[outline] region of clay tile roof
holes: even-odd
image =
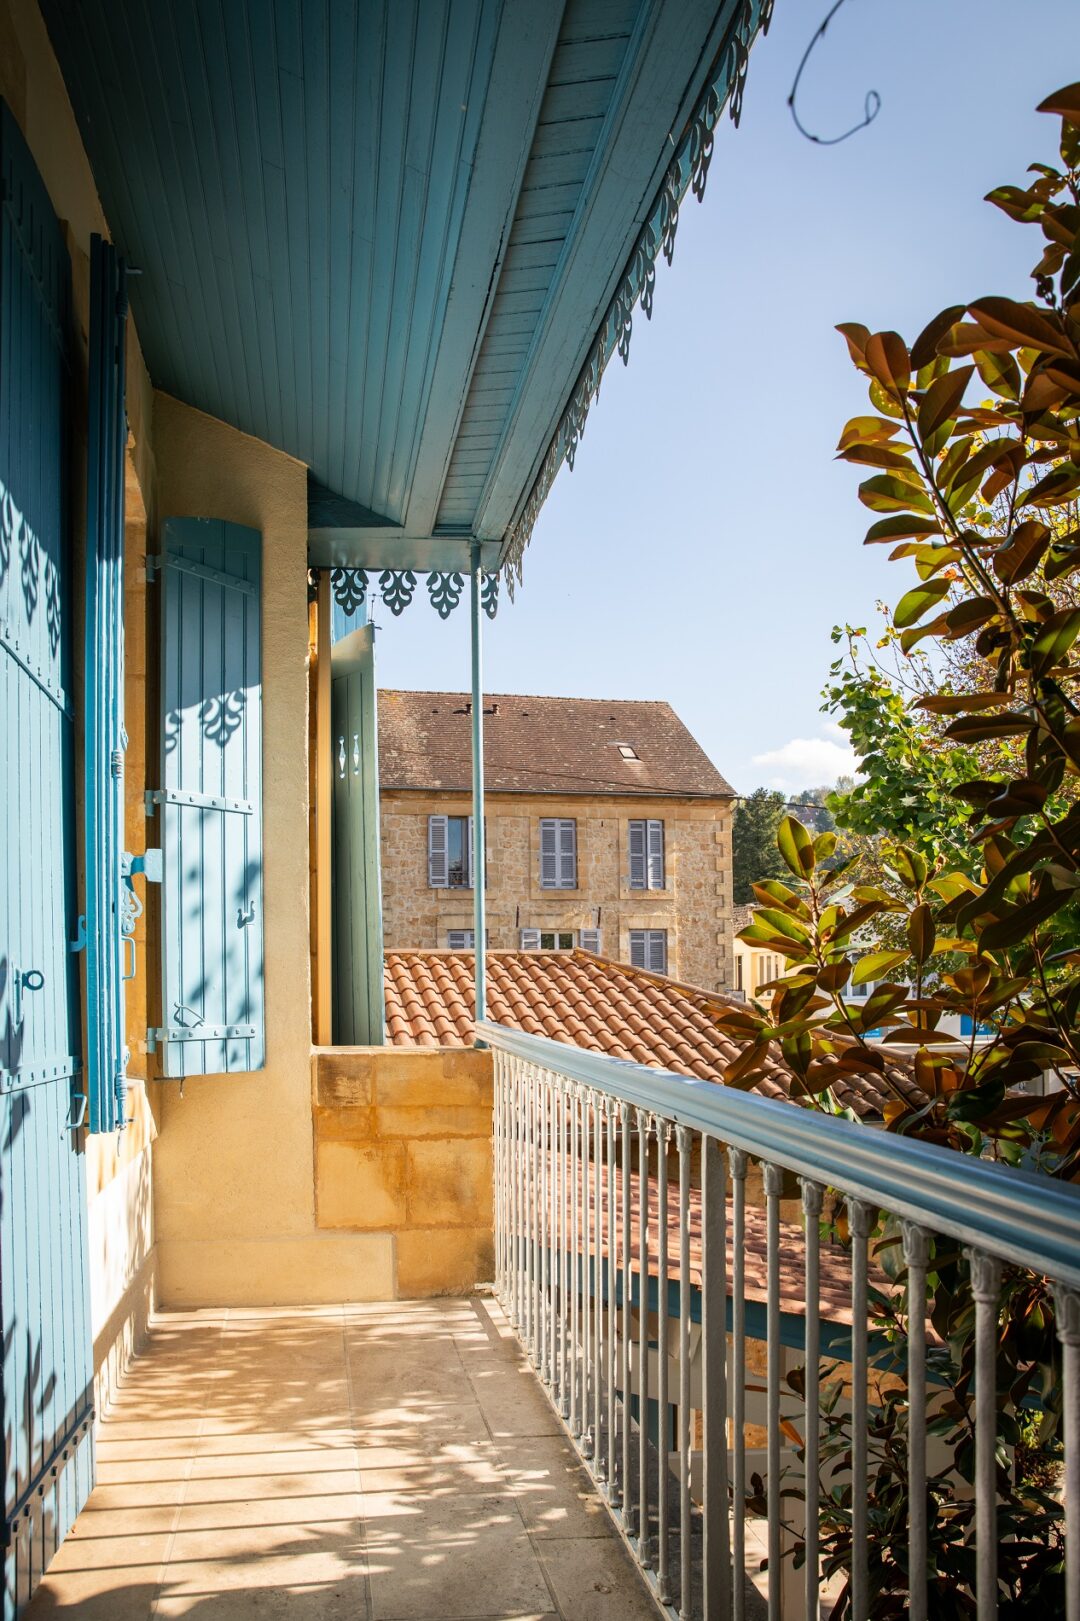
[[[600,793],[716,797],[731,798],[734,792],[666,702],[486,694],[485,699],[485,787],[490,791],[596,795]],[[468,790],[471,785],[471,718],[469,694],[385,689],[378,693],[378,736],[380,779],[383,789]],[[637,757],[626,758],[616,745],[628,745]]]
[[[725,1068],[737,1054],[740,1046],[717,1030],[714,1016],[731,1000],[582,951],[558,953],[488,952],[487,975],[490,1016],[521,1031],[689,1076],[721,1082]],[[473,1041],[472,952],[411,950],[387,952],[385,981],[387,1040],[395,1046],[471,1046]],[[873,1074],[842,1079],[834,1089],[839,1102],[866,1117],[879,1117],[894,1087],[916,1102],[924,1101],[907,1070],[895,1065],[885,1081]],[[772,1059],[755,1087],[763,1095],[782,1099],[790,1094],[792,1076],[781,1062]]]

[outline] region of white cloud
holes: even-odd
[[[857,758],[841,728],[833,722],[822,729],[828,734],[814,738],[794,738],[778,748],[753,756],[753,765],[761,767],[765,775],[764,785],[790,792],[832,783],[841,775],[855,775],[857,768]]]

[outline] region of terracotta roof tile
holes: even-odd
[[[490,1017],[514,1028],[613,1056],[703,1079],[721,1081],[724,1069],[739,1052],[739,1045],[719,1032],[714,1019],[729,999],[581,951],[570,953],[488,952],[486,961]],[[387,1037],[396,1046],[473,1045],[473,953],[417,950],[387,952],[385,977]],[[862,1115],[879,1117],[890,1091],[880,1077],[870,1074],[840,1081],[835,1089],[839,1101]],[[763,1095],[781,1099],[789,1095],[792,1077],[784,1064],[772,1059],[755,1087]],[[896,1066],[888,1072],[890,1084],[914,1099],[921,1097],[908,1072]]]

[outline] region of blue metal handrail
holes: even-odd
[[[1080,1287],[1080,1188],[1041,1175],[961,1154],[947,1148],[827,1116],[777,1100],[590,1052],[482,1019],[475,1032],[490,1047],[657,1115],[864,1201],[1074,1288]]]

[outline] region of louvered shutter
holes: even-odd
[[[475,934],[473,930],[450,930],[448,934],[448,947],[452,950],[471,950],[474,944]]]
[[[664,858],[664,824],[662,820],[648,820],[647,825],[647,858],[648,876],[647,885],[649,889],[663,889],[665,885]]]
[[[629,872],[629,885],[631,889],[644,890],[647,886],[646,821],[634,819],[628,823]]]
[[[559,841],[558,888],[575,889],[577,885],[576,866],[576,822],[572,820],[561,820],[558,825]]]
[[[579,937],[581,949],[597,955],[601,954],[601,931],[597,929],[582,929]]]
[[[536,951],[540,950],[541,931],[537,929],[521,929],[520,934],[520,943],[522,951]]]
[[[163,861],[162,922],[162,1023],[153,1034],[161,1049],[163,1074],[175,1077],[262,1069],[265,1059],[262,876],[261,534],[254,530],[216,520],[182,518],[166,522],[160,570],[162,597],[162,779],[153,797],[160,820]]]
[[[428,819],[428,882],[430,887],[448,887],[448,817],[444,815],[431,815]]]
[[[558,822],[553,819],[540,819],[540,885],[544,888],[558,888],[559,868]]]
[[[647,966],[650,971],[665,974],[667,970],[667,932],[662,930],[647,931]]]
[[[127,304],[126,271],[114,248],[95,234],[91,239],[91,295],[88,405],[85,684],[86,971],[87,1003],[95,1012],[87,1025],[88,1131],[109,1133],[125,1125],[126,1076],[125,1005],[126,951],[134,957],[133,930],[141,905],[123,873],[124,819],[123,757],[125,752],[123,634],[124,596],[124,479],[127,430],[124,395]]]
[[[642,930],[630,930],[629,934],[630,952],[630,961],[632,966],[646,968],[646,932]]]
[[[465,864],[467,877],[467,887],[474,888],[474,820],[471,815],[466,818],[466,843],[467,843]]]

